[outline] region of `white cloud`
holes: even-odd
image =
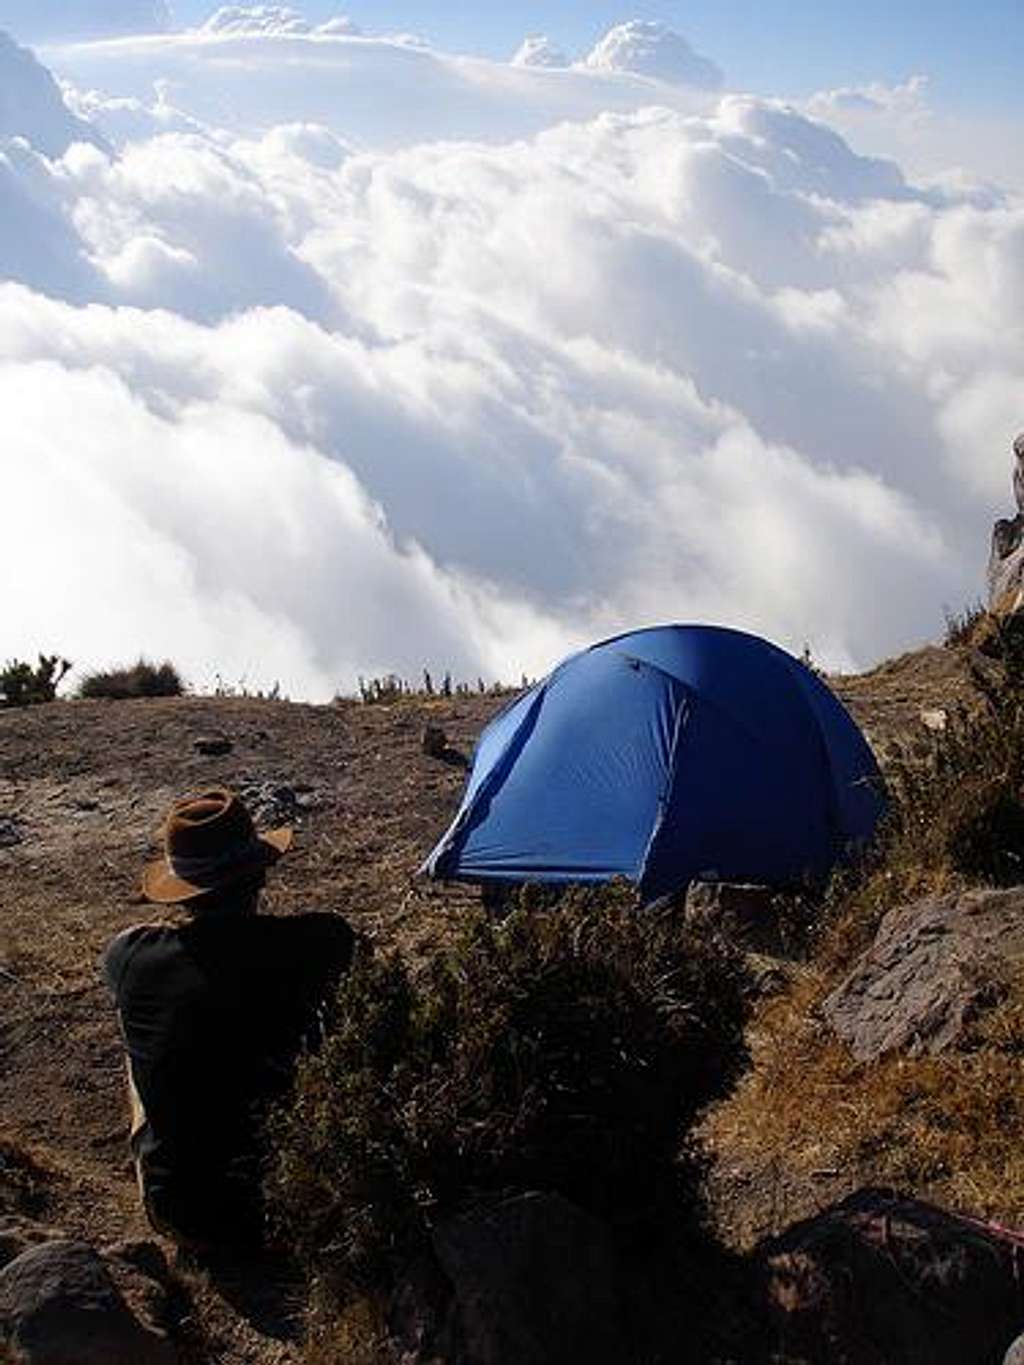
[[[0,28],[25,41],[36,42],[66,41],[165,31],[171,27],[170,9],[165,0],[40,0],[0,0]]]
[[[705,89],[718,89],[723,83],[722,73],[713,62],[695,52],[686,39],[660,22],[634,20],[614,27],[599,41],[585,59],[584,65],[593,71],[633,73],[673,84],[687,85]]]
[[[710,96],[691,87],[661,85],[655,90],[649,80],[619,72],[527,67],[439,53],[409,35],[366,38],[346,29],[339,32],[189,32],[145,39],[69,46],[51,53],[55,71],[76,87],[151,104],[155,87],[179,114],[208,126],[246,135],[282,124],[317,122],[344,138],[370,148],[389,149],[442,139],[505,142],[534,135],[563,120],[592,118],[609,111],[629,112],[656,102],[690,113],[707,106]]]
[[[312,25],[294,9],[273,5],[257,5],[253,6],[224,6],[216,10],[202,26],[201,31],[216,34],[253,34],[272,35],[305,34],[312,31]]]
[[[991,183],[1008,185],[1024,192],[1024,153],[1016,120],[980,116],[958,109],[954,115],[933,105],[927,76],[913,75],[895,86],[879,82],[818,92],[800,106],[813,117],[827,120],[839,133],[862,151],[882,153],[899,162],[917,176],[973,193],[976,197],[991,192]]]
[[[570,64],[566,55],[547,35],[528,35],[512,58],[512,65],[520,67],[536,67],[552,69],[565,68]]]
[[[327,36],[360,36],[362,32],[361,28],[348,16],[338,15],[316,26],[315,32]]]
[[[49,156],[59,156],[75,141],[100,141],[96,131],[90,125],[74,116],[64,103],[59,87],[48,70],[38,62],[33,53],[15,43],[6,33],[0,32],[0,138],[23,136],[29,138],[36,149]]]
[[[918,74],[910,77],[904,82],[894,85],[876,82],[856,87],[844,87],[815,93],[807,102],[808,111],[822,118],[844,113],[879,113],[893,110],[925,118],[929,116],[927,101],[928,80],[926,76]]]
[[[88,665],[146,652],[171,655],[201,681],[214,671],[319,697],[372,671],[452,668],[471,678],[536,672],[581,641],[657,619],[714,619],[752,628],[834,663],[865,663],[939,629],[942,609],[977,595],[994,500],[1006,483],[1024,350],[1024,203],[912,184],[891,161],[859,157],[831,130],[778,103],[730,95],[706,108],[601,114],[506,143],[456,142],[369,151],[314,117],[241,132],[173,122],[192,101],[185,85],[162,91],[159,112],[135,99],[136,130],[116,154],[81,144],[54,160],[15,140],[0,146],[0,347],[0,429],[7,461],[0,533],[9,547],[46,546],[45,566],[4,618],[7,652],[59,649]],[[220,54],[315,43],[373,76],[422,59],[376,42],[207,39]],[[599,76],[473,66],[484,103],[505,80],[602,82]],[[426,54],[437,81],[465,80],[462,70]]]
[[[242,6],[230,5],[218,8],[200,28],[200,32],[213,35],[287,36],[317,34],[325,36],[358,36],[361,30],[349,17],[340,15],[316,25],[292,7],[272,5],[260,5]]]

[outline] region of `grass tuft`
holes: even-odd
[[[106,699],[115,700],[181,696],[186,688],[176,668],[168,660],[156,666],[141,657],[134,665],[93,672],[83,678],[78,694],[84,699]]]

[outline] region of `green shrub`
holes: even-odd
[[[184,684],[174,665],[167,661],[156,666],[141,658],[134,665],[91,673],[83,681],[78,693],[84,699],[118,699],[168,697],[180,696],[184,691]]]
[[[0,706],[18,707],[46,703],[55,700],[60,683],[72,667],[71,662],[58,656],[46,656],[40,653],[36,667],[20,660],[10,660],[0,673]]]
[[[269,1202],[288,1241],[310,1266],[336,1284],[341,1299],[383,1286],[422,1244],[436,1220],[490,1199],[527,1190],[556,1191],[608,1221],[622,1238],[693,1217],[701,1167],[688,1133],[704,1106],[730,1089],[744,1061],[745,979],[739,958],[725,945],[682,928],[676,915],[641,912],[629,890],[613,889],[568,892],[555,912],[531,912],[528,891],[500,926],[480,915],[470,920],[456,943],[415,975],[397,959],[361,956],[341,986],[324,1046],[302,1064],[293,1102],[273,1120]]]

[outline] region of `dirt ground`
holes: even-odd
[[[40,1167],[34,1209],[45,1221],[95,1243],[151,1236],[140,1213],[127,1148],[123,1064],[114,1015],[95,966],[104,945],[118,930],[154,915],[134,899],[138,875],[168,804],[179,794],[215,782],[254,792],[272,815],[274,790],[287,787],[297,801],[298,846],[272,877],[264,909],[282,915],[313,907],[338,911],[378,942],[418,956],[430,953],[476,896],[471,890],[423,884],[414,874],[457,806],[466,775],[457,762],[427,757],[421,743],[425,723],[443,726],[454,748],[468,755],[481,728],[503,702],[475,696],[372,706],[350,703],[315,708],[281,701],[205,697],[131,702],[62,702],[23,711],[0,711],[0,1215],[11,1206],[22,1156]],[[931,649],[893,661],[865,677],[836,680],[836,688],[883,754],[894,740],[928,741],[923,712],[951,708],[971,695],[964,657],[949,650]],[[207,1365],[275,1365],[300,1359],[287,1310],[273,1320],[231,1302],[201,1275],[188,1280]],[[786,1173],[729,1172],[727,1153],[721,1154],[723,1199],[757,1203],[757,1225],[784,1222],[805,1196],[786,1189]],[[198,753],[195,742],[211,735],[230,739],[231,752],[215,758]]]

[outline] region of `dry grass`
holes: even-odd
[[[959,1209],[1012,1222],[1024,1222],[1024,1159],[1019,1138],[1024,1120],[1024,1094],[1020,1086],[1021,1053],[1024,1048],[1024,983],[988,1016],[965,1048],[934,1057],[890,1056],[871,1063],[857,1063],[843,1046],[827,1035],[814,1010],[823,986],[820,980],[809,979],[791,996],[765,1010],[751,1041],[753,1068],[733,1099],[719,1110],[709,1128],[715,1146],[733,1159],[767,1166],[783,1162],[794,1180],[809,1182],[816,1172],[835,1170],[849,1184],[886,1183]]]
[[[828,1173],[846,1188],[870,1182],[890,1184],[962,1210],[1024,1223],[1024,1155],[1018,1138],[1024,1122],[1020,1069],[1024,1045],[1024,976],[999,982],[999,1003],[978,1021],[956,1049],[937,1056],[893,1055],[859,1064],[834,1037],[820,1014],[821,1001],[843,978],[872,939],[883,916],[896,905],[974,885],[1014,885],[1023,880],[1024,824],[1019,795],[1024,787],[1024,671],[1013,653],[1003,657],[1005,671],[996,687],[988,676],[982,679],[983,708],[975,715],[958,715],[923,767],[897,761],[889,772],[894,807],[873,861],[832,888],[810,962],[788,994],[763,1006],[750,1033],[752,1068],[735,1093],[714,1115],[707,1128],[712,1146],[735,1167],[764,1170],[784,1168],[793,1188],[813,1186],[814,1174]],[[781,1218],[794,1214],[790,1207],[779,1210]]]
[[[308,1313],[302,1365],[393,1365],[395,1356],[390,1343],[385,1311],[380,1299],[372,1295],[361,1295],[339,1309],[332,1295],[326,1295],[322,1285],[315,1284]]]

